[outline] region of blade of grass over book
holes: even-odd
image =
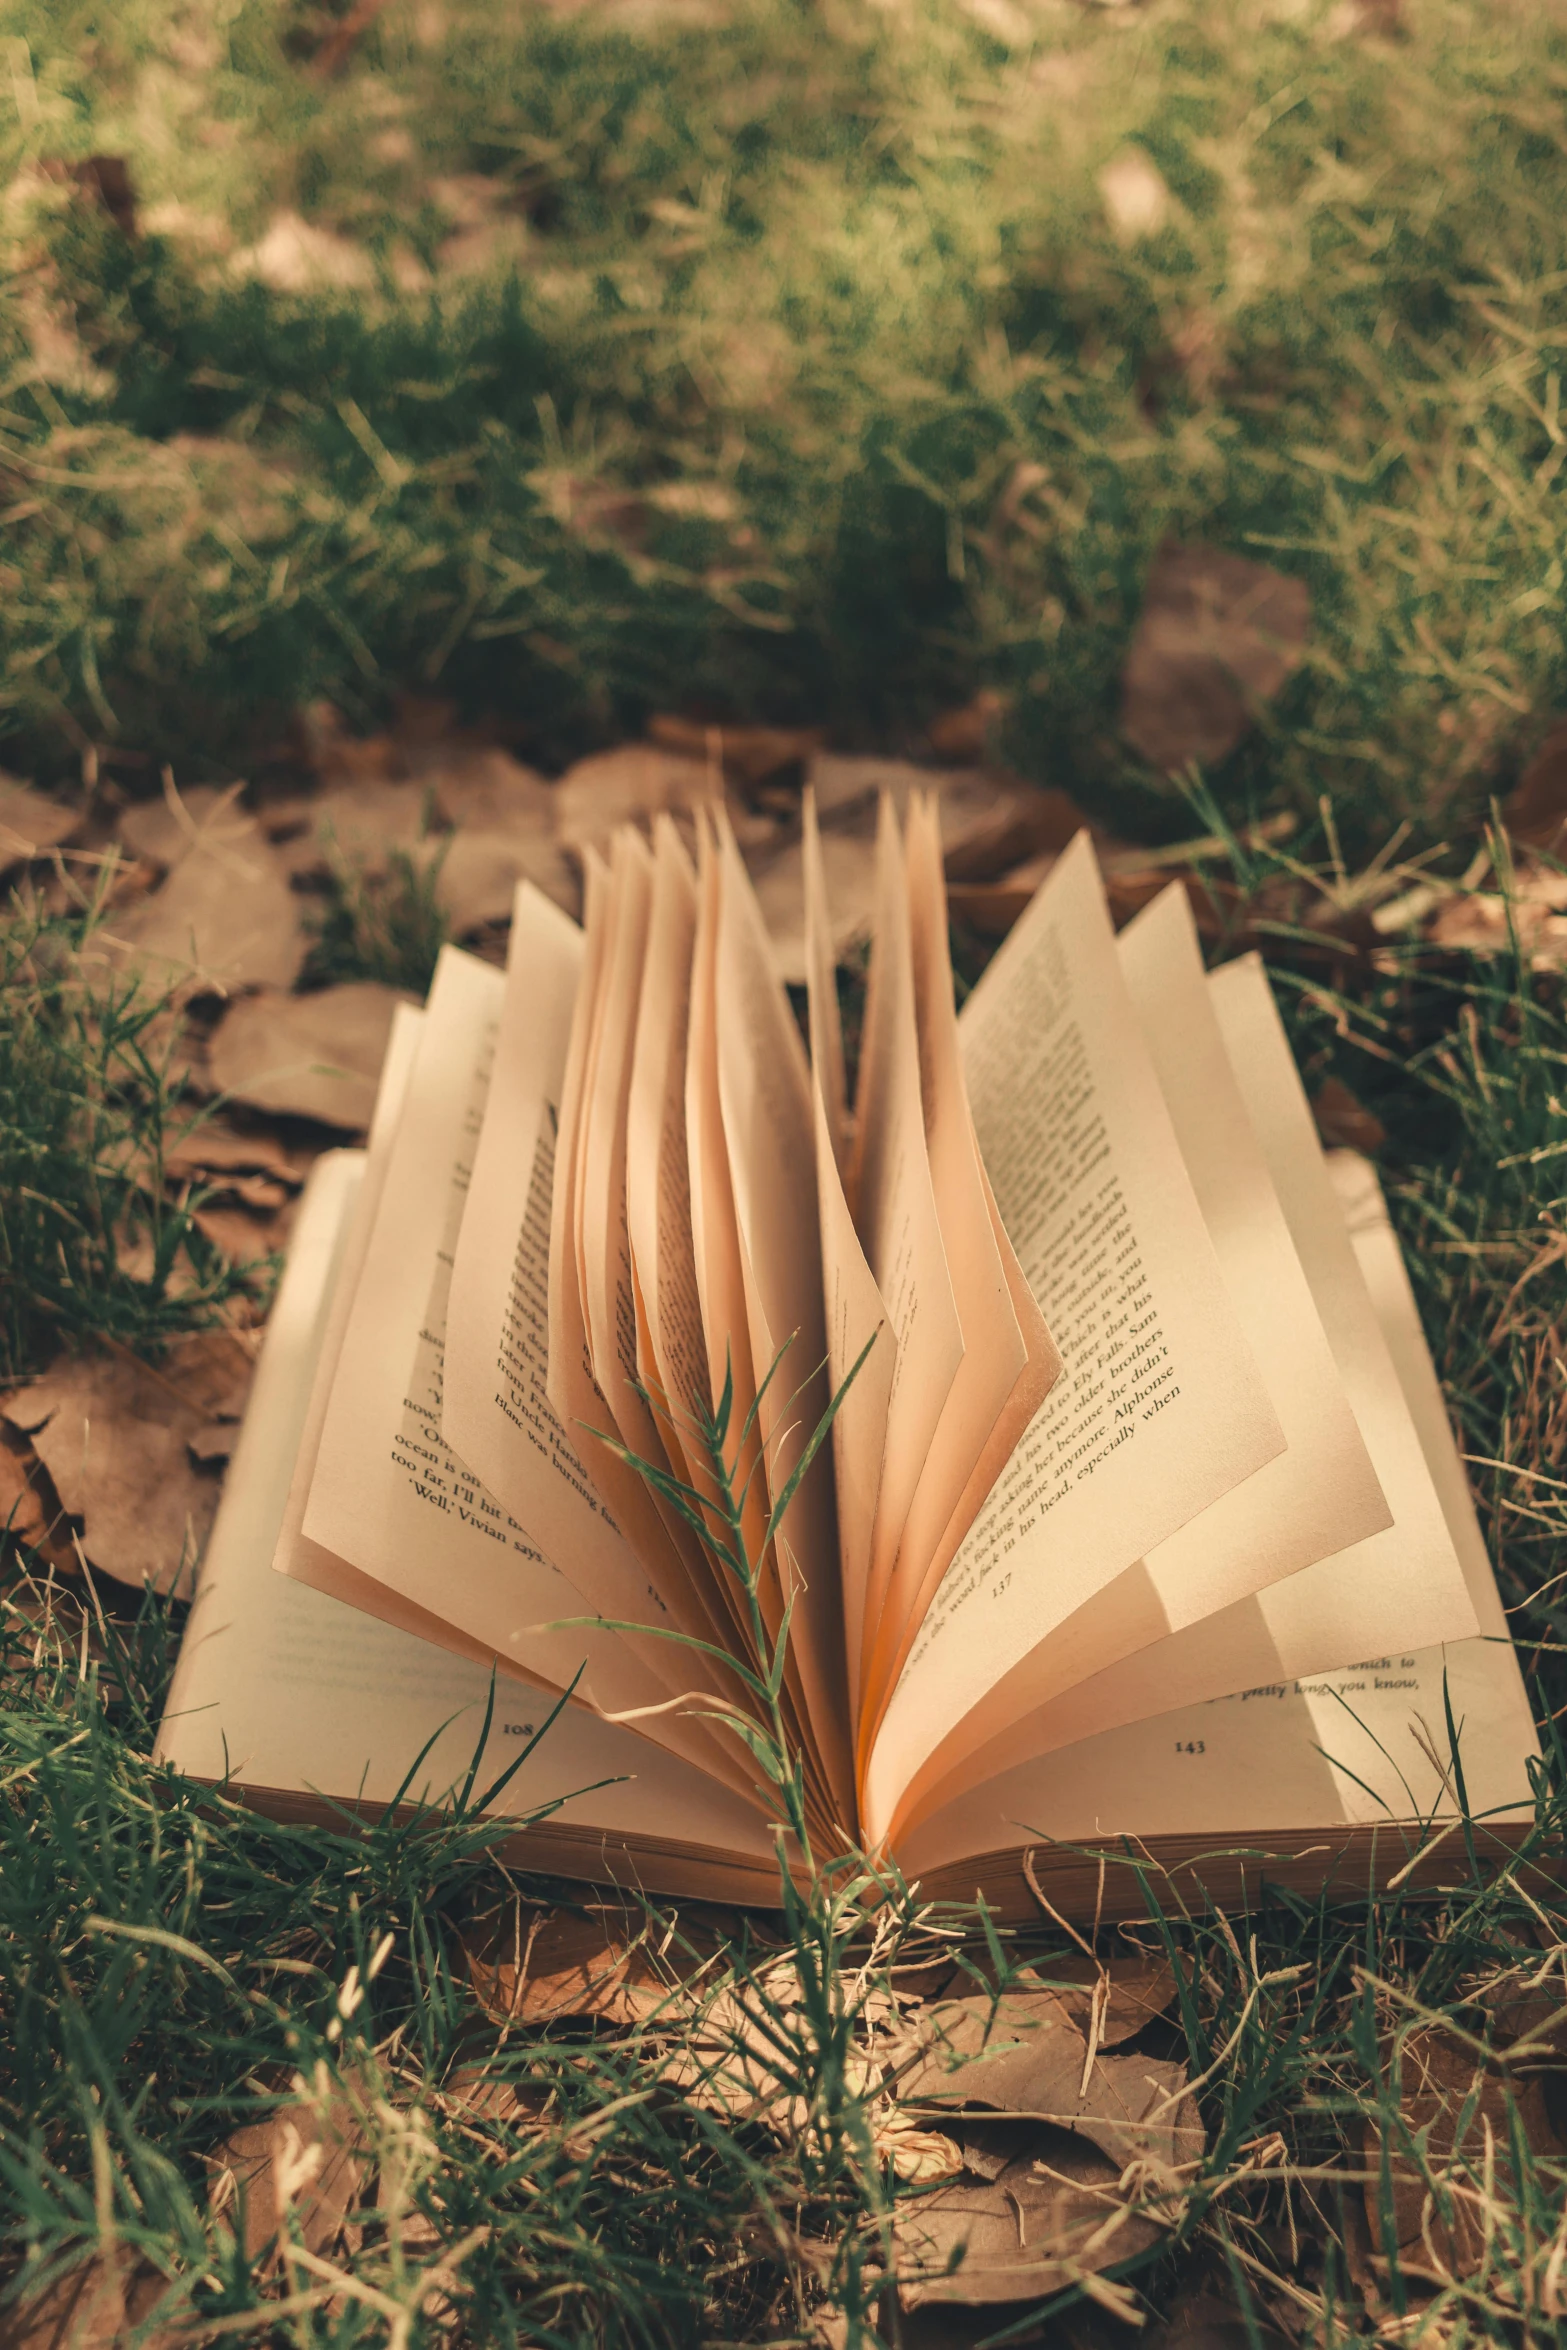
[[[626,1129],[626,1220],[633,1296],[637,1374],[654,1414],[671,1473],[713,1511],[721,1495],[702,1435],[702,1422],[712,1407],[691,1227],[691,1191],[685,1103],[685,1077],[697,911],[697,879],[673,820],[661,814],[653,829],[653,886],[646,957],[632,1053]],[[686,1546],[687,1561],[716,1637],[749,1656],[749,1625],[735,1578],[696,1543]]]
[[[896,1379],[898,1349],[889,1316],[855,1227],[841,1172],[848,1154],[843,1099],[843,1060],[826,879],[812,789],[806,788],[803,809],[803,875],[817,1193],[829,1375],[835,1396],[859,1365],[839,1407],[832,1429],[847,1687],[852,1718],[858,1721],[870,1561],[887,1444],[890,1396]]]
[[[305,1541],[369,1580],[400,1610],[411,1604],[455,1638],[557,1690],[568,1686],[587,1660],[582,1699],[613,1712],[664,1701],[672,1691],[659,1669],[674,1651],[651,1639],[634,1645],[599,1627],[554,1632],[543,1627],[602,1612],[548,1561],[529,1532],[483,1486],[445,1441],[441,1421],[448,1286],[485,1096],[504,981],[490,966],[448,948],[437,968],[329,1393],[301,1530]],[[700,1725],[670,1716],[657,1734],[728,1778],[737,1772],[731,1750]],[[632,1588],[647,1611],[646,1578],[628,1550]]]
[[[1383,1500],[1367,1534],[1260,1588],[1245,1541],[1226,1542],[1228,1500],[1213,1511],[1215,1549],[1202,1559],[1203,1605],[1180,1597],[1190,1575],[1170,1575],[1162,1548],[1148,1554],[1145,1579],[1170,1627],[1134,1652],[1096,1669],[1092,1645],[1081,1645],[1077,1677],[1054,1689],[1036,1678],[1033,1658],[1023,1660],[992,1693],[982,1739],[959,1730],[913,1783],[902,1812],[906,1823],[973,1780],[1106,1729],[1288,1677],[1338,1672],[1358,1657],[1470,1638],[1476,1629],[1470,1585],[1453,1528],[1472,1527],[1472,1509],[1444,1510],[1427,1464],[1442,1448],[1418,1432],[1315,1136],[1310,1111],[1260,963],[1251,957],[1216,972],[1205,984],[1230,1067],[1310,1290]],[[1277,1496],[1281,1512],[1292,1506],[1286,1489]]]
[[[916,1771],[1016,1662],[1143,1555],[1283,1449],[1285,1436],[1231,1301],[1123,975],[1091,842],[1084,832],[1063,856],[970,998],[959,1021],[974,1121],[1004,1227],[1069,1369],[1048,1394],[935,1595],[876,1737],[865,1780],[865,1827],[882,1835]]]
[[[797,1026],[775,973],[759,908],[726,818],[719,814],[718,923],[714,969],[719,1106],[727,1152],[752,1363],[771,1372],[759,1392],[759,1423],[774,1503],[787,1491],[833,1398],[829,1382],[817,1189],[816,1143],[808,1067]],[[793,1604],[792,1645],[807,1730],[842,1822],[853,1823],[855,1810],[831,1449],[823,1447],[801,1475],[775,1534],[780,1586]]]
[[[321,1343],[338,1304],[336,1283],[365,1163],[360,1152],[333,1152],[317,1161],[302,1197],[249,1400],[159,1734],[157,1758],[197,1779],[224,1783],[280,1815],[340,1825],[354,1808],[374,1814],[393,1801],[448,1803],[470,1778],[480,1791],[495,1782],[544,1725],[554,1700],[439,1646],[271,1570],[307,1399],[317,1393]],[[521,1837],[504,1848],[515,1861],[684,1897],[704,1887],[720,1898],[777,1899],[772,1833],[753,1803],[638,1734],[568,1705],[494,1804]],[[481,1755],[477,1743],[488,1710],[491,1730]]]

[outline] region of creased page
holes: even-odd
[[[1283,1449],[1284,1435],[1231,1302],[1123,976],[1092,847],[1085,832],[1066,852],[970,998],[960,1022],[974,1122],[1003,1221],[1065,1364],[934,1599],[879,1734],[867,1791],[871,1833],[883,1833],[918,1767],[1020,1658],[1142,1556]]]
[[[856,1153],[850,1189],[857,1229],[896,1341],[883,1470],[874,1527],[863,1652],[868,1660],[876,1656],[882,1610],[925,1459],[963,1358],[963,1333],[947,1261],[925,1135],[905,859],[890,796],[883,795],[879,817],[875,927],[857,1093]],[[867,1754],[866,1722],[859,1725],[858,1760]]]
[[[715,968],[717,1070],[754,1371],[760,1376],[759,1418],[772,1493],[786,1488],[829,1404],[814,1122],[805,1052],[786,997],[776,977],[762,917],[732,835],[720,820],[718,937]],[[853,1787],[835,1505],[830,1449],[821,1449],[798,1485],[777,1535],[781,1584],[795,1596],[791,1635],[809,1727],[844,1821],[853,1820]]]
[[[832,1430],[848,1687],[853,1717],[858,1720],[864,1622],[874,1524],[887,1437],[888,1409],[898,1355],[888,1316],[855,1229],[841,1174],[844,1152],[843,1062],[827,887],[812,790],[807,787],[804,799],[803,875],[818,1209],[830,1388],[835,1396],[859,1364]]]
[[[639,834],[625,826],[614,837],[610,928],[579,1145],[578,1222],[588,1374],[598,1407],[589,1406],[586,1386],[579,1411],[585,1420],[619,1440],[632,1455],[662,1472],[671,1465],[657,1420],[640,1387],[637,1322],[628,1219],[628,1115],[639,1007],[646,1013],[647,944],[653,897],[653,859]],[[647,1480],[589,1435],[582,1439],[588,1475],[600,1485],[681,1630],[709,1642],[716,1628],[709,1610],[712,1588],[693,1532]],[[704,1665],[696,1678],[711,1682],[712,1667]]]
[[[1130,1719],[1119,1704],[1105,1712],[1107,1670],[1185,1626],[1200,1624],[1236,1601],[1392,1524],[1392,1514],[1361,1432],[1268,1164],[1226,1052],[1184,887],[1174,883],[1119,936],[1119,956],[1228,1289],[1286,1436],[1287,1448],[1117,1578],[1011,1669],[990,1693],[982,1714],[956,1726],[906,1792],[900,1823],[930,1787],[961,1784],[969,1754],[989,1776],[1003,1750],[1017,1761],[1058,1741],[1043,1713],[1078,1724]],[[1152,1711],[1170,1704],[1156,1644],[1136,1682]]]
[[[315,1545],[454,1634],[553,1688],[565,1688],[586,1663],[580,1694],[606,1712],[661,1703],[668,1686],[608,1629],[549,1630],[550,1624],[596,1612],[447,1444],[441,1431],[446,1312],[452,1260],[486,1093],[503,976],[449,947],[439,961],[326,1410],[302,1529],[305,1545]],[[732,1781],[733,1758],[702,1725],[668,1716],[649,1722],[649,1733]]]
[[[1249,1596],[1238,1597],[1101,1670],[1092,1669],[1001,1736],[987,1742],[939,1786],[934,1772],[917,1781],[923,1810],[976,1775],[1147,1715],[1292,1677],[1336,1671],[1376,1652],[1466,1638],[1473,1628],[1470,1590],[1491,1575],[1482,1550],[1477,1564],[1455,1549],[1454,1524],[1473,1523],[1469,1505],[1445,1507],[1433,1487],[1430,1461],[1444,1459],[1442,1448],[1418,1432],[1404,1385],[1417,1373],[1397,1370],[1348,1237],[1300,1081],[1260,963],[1251,956],[1214,974],[1208,985],[1235,1073],[1392,1523]],[[1451,1454],[1438,1394],[1436,1427]],[[1243,1594],[1248,1580],[1234,1560],[1230,1567]]]
[[[352,1606],[270,1571],[306,1399],[319,1389],[324,1334],[336,1318],[337,1284],[346,1274],[344,1221],[359,1183],[361,1154],[341,1152],[318,1159],[305,1189],[242,1429],[206,1556],[157,1745],[158,1759],[204,1781],[232,1778],[243,1787],[385,1804],[399,1796],[438,1803],[460,1788],[478,1755],[477,1787],[483,1791],[543,1725],[549,1710],[534,1691],[502,1679],[482,1756],[477,1751],[491,1695],[491,1670],[356,1612]],[[513,1818],[541,1811],[592,1836],[594,1830],[765,1858],[773,1846],[770,1829],[751,1804],[630,1731],[567,1707],[497,1801],[498,1814]],[[660,1882],[660,1861],[649,1854],[648,1876]]]
[[[571,1559],[574,1582],[594,1609],[629,1620],[668,1621],[663,1601],[593,1485],[548,1395],[549,1254],[558,1129],[571,1030],[586,953],[583,933],[531,885],[524,883],[515,900],[508,967],[480,1133],[456,1247],[449,1310],[441,1427],[447,1442],[549,1557]],[[643,1658],[669,1688],[688,1686],[675,1647],[647,1642]]]
[[[1060,1359],[1003,1232],[999,1235],[967,1097],[955,1009],[939,831],[934,803],[920,793],[910,798],[906,842],[911,938],[924,1115],[933,1191],[962,1332],[963,1354],[922,1467],[878,1629],[874,1703],[883,1705],[911,1648],[920,1621],[990,1487],[976,1490],[975,1469],[989,1460],[997,1471],[1012,1453],[1060,1370]]]
[[[659,1435],[674,1474],[711,1503],[719,1492],[699,1429],[711,1402],[693,1243],[685,1105],[685,1077],[697,911],[697,880],[673,821],[663,814],[655,820],[653,886],[646,957],[633,1048],[626,1131],[626,1210],[638,1376],[656,1415]],[[734,1580],[693,1547],[687,1559],[720,1641],[746,1656],[751,1645]]]
[[[550,1404],[570,1437],[589,1481],[637,1563],[636,1579],[617,1598],[597,1555],[581,1573],[593,1572],[592,1603],[617,1624],[656,1627],[641,1637],[630,1629],[624,1634],[674,1691],[719,1691],[727,1680],[722,1668],[691,1643],[709,1640],[711,1625],[644,1477],[613,1451],[619,1425],[600,1385],[590,1320],[590,1291],[598,1300],[600,1335],[617,1345],[623,1322],[604,1267],[612,1212],[616,1236],[623,1239],[624,1166],[621,1115],[629,1055],[629,1022],[645,939],[648,889],[645,846],[627,829],[616,836],[607,879],[600,878],[589,906],[582,989],[574,1015],[561,1091],[560,1130],[552,1193],[548,1300],[549,1351],[547,1389]],[[618,1160],[619,1194],[612,1211],[609,1180]],[[626,1333],[634,1364],[634,1324]]]
[[[1409,1620],[1410,1639],[1394,1634],[1360,1648],[1354,1664],[1311,1662],[1284,1625],[1271,1645],[1265,1615],[1280,1595],[1315,1583],[1321,1630],[1352,1581],[1376,1592],[1379,1560],[1395,1557],[1405,1496],[1414,1502],[1420,1477],[1387,1466],[1383,1475],[1398,1515],[1393,1529],[1227,1613],[1250,1622],[1252,1676],[1230,1694],[1104,1730],[975,1787],[900,1842],[900,1857],[912,1875],[1019,1842],[1196,1833],[1222,1844],[1278,1832],[1453,1813],[1452,1792],[1439,1769],[1447,1762],[1446,1704],[1452,1703],[1470,1803],[1477,1817],[1526,1816],[1533,1810],[1526,1765],[1538,1748],[1525,1689],[1398,1247],[1370,1166],[1348,1154],[1334,1154],[1329,1176],[1316,1149],[1297,1163],[1312,1210],[1302,1221],[1285,1193],[1303,1258],[1313,1266],[1312,1224],[1327,1256],[1340,1255],[1350,1214],[1358,1316],[1372,1306],[1384,1415],[1391,1426],[1393,1392],[1417,1431],[1425,1480],[1416,1529],[1434,1491],[1443,1513],[1449,1555],[1460,1562],[1465,1590],[1460,1614],[1446,1576],[1450,1624],[1477,1623],[1480,1635],[1424,1645],[1432,1614]],[[1298,1082],[1281,1033],[1285,1061],[1270,1073],[1278,1108]],[[1394,1609],[1419,1582],[1419,1570],[1396,1582]],[[1272,1143],[1264,1104],[1250,1097],[1259,1130]],[[1276,1136],[1286,1153],[1307,1136]],[[1363,1323],[1355,1343],[1371,1368]]]

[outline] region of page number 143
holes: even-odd
[[[1206,1752],[1205,1741],[1199,1739],[1195,1740],[1175,1741],[1175,1750],[1178,1754],[1189,1755],[1201,1755]]]

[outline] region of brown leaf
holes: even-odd
[[[1225,550],[1166,541],[1154,557],[1122,676],[1121,731],[1152,767],[1171,774],[1193,761],[1210,766],[1226,757],[1247,734],[1258,707],[1278,691],[1303,658],[1311,615],[1306,584]]]
[[[721,771],[714,765],[654,746],[629,745],[587,757],[568,769],[555,787],[557,836],[568,847],[602,846],[618,822],[647,820],[660,811],[688,812],[721,796]]]
[[[213,1203],[195,1211],[193,1221],[204,1238],[237,1268],[259,1263],[286,1247],[288,1221],[280,1215],[260,1217],[238,1208]]]
[[[82,815],[41,795],[0,771],[0,875],[72,839],[82,827]]]
[[[209,1043],[207,1067],[212,1085],[222,1093],[260,1110],[309,1118],[355,1133],[368,1126],[395,1007],[406,995],[378,983],[359,980],[297,997],[269,991],[230,1004]]]
[[[1514,939],[1534,970],[1567,968],[1567,876],[1548,866],[1521,859],[1514,872],[1511,898],[1493,892],[1469,891],[1444,899],[1428,925],[1427,937],[1437,946],[1487,954],[1511,953]]]
[[[386,873],[391,849],[412,850],[427,838],[434,794],[428,786],[416,782],[365,777],[334,784],[315,800],[307,829],[281,851],[291,876],[298,881],[323,874],[342,864],[371,876]]]
[[[121,811],[116,828],[119,841],[131,856],[166,871],[179,862],[194,844],[240,850],[254,835],[255,820],[240,806],[236,789],[198,786],[182,793],[167,789],[163,797],[133,803]]]
[[[408,760],[421,787],[433,792],[439,813],[452,825],[492,834],[548,834],[555,828],[556,790],[541,774],[498,749],[438,743],[427,748],[411,746]]]
[[[247,2258],[254,2263],[270,2253],[266,2266],[276,2266],[278,2238],[291,2220],[308,2251],[326,2256],[344,2237],[355,2243],[359,2231],[348,2223],[348,2213],[361,2201],[369,2170],[364,2126],[346,2097],[335,2091],[323,2097],[302,2096],[256,2122],[239,2126],[210,2160],[214,2175],[208,2199],[216,2217],[233,2210],[240,2219]]]
[[[166,2280],[154,2270],[134,2264],[122,2247],[113,2244],[38,2296],[4,2311],[5,2350],[114,2350],[145,2323],[167,2288]],[[141,2350],[167,2350],[186,2336],[179,2326],[138,2334]]]
[[[876,859],[874,842],[856,835],[822,832],[821,845],[835,956],[841,961],[870,936],[874,911]],[[806,981],[804,910],[803,849],[797,841],[752,869],[755,890],[771,942],[775,969],[784,983],[802,987]]]
[[[29,1435],[66,1511],[84,1522],[83,1546],[93,1566],[136,1587],[150,1580],[160,1590],[174,1589],[199,1555],[216,1509],[219,1483],[193,1466],[188,1441],[213,1418],[240,1411],[250,1360],[236,1341],[222,1333],[204,1333],[180,1343],[157,1371],[122,1351],[61,1358],[44,1376],[6,1399],[4,1417]]]
[[[655,714],[648,722],[648,733],[658,746],[703,764],[716,763],[729,781],[753,786],[805,761],[823,747],[824,729],[713,725],[671,714]]]
[[[437,872],[436,894],[454,936],[460,938],[483,925],[509,920],[518,883],[527,879],[575,919],[581,914],[582,890],[579,873],[560,845],[544,833],[461,831],[447,844]]]
[[[1075,1955],[1042,1960],[1015,1979],[1053,1992],[1086,2039],[1091,2028],[1097,2047],[1112,2048],[1135,2036],[1152,2020],[1167,2013],[1175,2000],[1175,1976],[1167,1959],[1141,1956],[1113,1956],[1101,1962]]]
[[[599,2017],[616,2024],[634,2024],[668,2000],[669,1990],[642,1939],[626,1932],[621,1913],[592,1908],[579,1912],[561,1910],[520,1914],[504,1940],[468,1954],[470,1979],[485,2010],[501,2021],[535,2025],[568,2017]]]
[[[970,702],[939,714],[926,727],[926,738],[936,756],[941,759],[978,761],[986,755],[992,736],[1010,708],[1009,697],[993,689],[981,689]]]
[[[1503,822],[1515,842],[1558,855],[1567,837],[1567,720],[1558,720],[1547,732],[1502,809]]]
[[[25,1434],[8,1420],[0,1420],[0,1530],[37,1552],[58,1572],[72,1572],[77,1563],[66,1514],[40,1458]]]
[[[256,821],[230,808],[197,824],[159,889],[117,918],[110,949],[119,949],[158,985],[177,984],[190,991],[223,993],[250,986],[289,987],[298,976],[307,952],[299,899],[291,888],[279,856]]]
[[[165,1173],[176,1178],[258,1174],[282,1187],[297,1191],[306,1172],[273,1135],[258,1130],[244,1131],[214,1113],[201,1118],[167,1148],[164,1158]]]
[[[1159,2059],[1094,2054],[1090,2065],[1088,2045],[1066,1996],[1053,1990],[1021,1991],[944,2001],[919,2012],[890,2052],[899,2069],[897,2093],[903,2105],[947,2113],[981,2106],[1036,2117],[1087,2138],[1121,2167],[1137,2159],[1170,2170],[1199,2158],[1205,2140],[1194,2102],[1184,2094],[1184,2068]]]
[[[1372,1112],[1365,1107],[1349,1087],[1336,1077],[1328,1077],[1313,1099],[1312,1108],[1319,1135],[1325,1148],[1341,1148],[1357,1151],[1368,1157],[1376,1157],[1386,1143],[1386,1130]]]
[[[1253,2311],[1250,2320],[1236,2303],[1199,2290],[1184,2296],[1164,2323],[1144,2337],[1147,2350],[1292,2350],[1290,2337]]]
[[[976,2305],[1041,2298],[1149,2247],[1162,2233],[1159,2219],[1137,2211],[1118,2189],[1118,2166],[1091,2148],[1051,2132],[1046,2146],[1012,2156],[991,2180],[944,2187],[899,2206],[893,2223],[899,2299],[906,2310],[934,2302]]]
[[[1422,2163],[1401,2132],[1384,2141],[1375,2120],[1365,2130],[1366,2212],[1376,2250],[1385,2255],[1383,2186],[1385,2163],[1396,2246],[1419,2267],[1470,2275],[1487,2259],[1496,2215],[1487,2211],[1486,2168],[1494,2164],[1492,2192],[1497,2203],[1516,2209],[1519,2187],[1512,2160],[1512,2116],[1531,2152],[1557,2161],[1567,2150],[1551,2122],[1543,2079],[1532,2073],[1515,2074],[1503,2063],[1489,2063],[1438,2025],[1414,2029],[1401,2040],[1397,2056],[1400,2116],[1404,2131],[1424,2149]],[[1439,2209],[1432,2183],[1445,2189],[1446,2213]]]

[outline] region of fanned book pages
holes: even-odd
[[[164,1759],[290,1817],[449,1799],[533,1748],[499,1794],[521,1860],[582,1877],[766,1903],[779,1891],[773,1796],[745,1722],[770,1662],[814,1850],[882,1851],[932,1895],[1026,1904],[1030,1882],[1066,1913],[1141,1911],[1140,1871],[1172,1871],[1187,1902],[1267,1879],[1301,1885],[1450,1870],[1459,1801],[1499,1847],[1531,1816],[1532,1717],[1394,1235],[1366,1162],[1322,1153],[1263,968],[1254,956],[1205,974],[1185,892],[1175,884],[1116,937],[1087,835],[1074,842],[957,1014],[935,809],[881,812],[874,938],[851,1104],[819,842],[804,808],[807,992],[800,1017],[775,976],[757,903],[721,811],[588,852],[582,929],[526,884],[517,895],[507,972],[445,949],[425,1009],[398,1014],[367,1148],[319,1161],[306,1195],[160,1734]]]

